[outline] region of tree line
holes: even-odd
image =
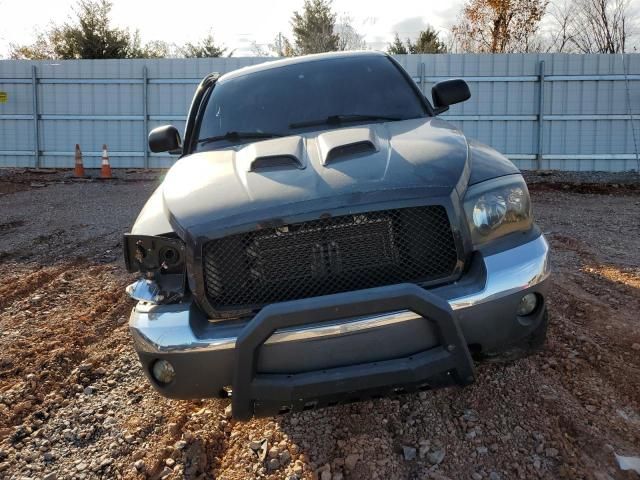
[[[463,53],[567,52],[572,53],[624,53],[637,33],[637,24],[630,10],[630,0],[467,0],[449,32],[441,33],[429,26],[415,35],[415,40],[401,39],[397,32],[386,50],[392,54],[444,53],[448,52]],[[32,43],[23,45],[10,44],[10,57],[16,59],[101,59],[124,58],[197,58],[231,56],[234,52],[216,41],[212,32],[196,42],[178,45],[159,40],[142,43],[139,32],[114,26],[111,17],[112,3],[108,0],[78,0],[72,14],[67,21],[39,32]],[[293,56],[334,51],[358,50],[368,48],[364,36],[354,27],[352,18],[348,15],[338,16],[333,9],[332,0],[304,0],[302,8],[291,15],[292,38],[278,32],[272,43],[265,46],[252,41],[252,52],[258,56]]]

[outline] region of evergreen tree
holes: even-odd
[[[336,15],[331,8],[331,0],[305,0],[303,8],[301,13],[297,11],[293,15],[291,21],[294,38],[294,50],[297,55],[302,55],[334,51],[338,50],[339,36],[335,33]]]

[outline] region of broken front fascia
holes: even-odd
[[[158,304],[164,304],[176,302],[183,298],[185,290],[185,244],[179,239],[163,237],[125,234],[124,241],[125,262],[128,272],[139,272],[143,277],[126,288],[127,294],[135,300]]]

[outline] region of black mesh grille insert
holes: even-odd
[[[333,217],[237,234],[210,241],[204,245],[204,274],[208,299],[212,308],[218,310],[256,308],[270,303],[405,282],[420,284],[450,277],[454,272],[458,257],[453,236],[445,208],[441,206],[422,206]]]

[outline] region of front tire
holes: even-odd
[[[543,350],[547,338],[548,322],[548,313],[546,307],[542,315],[542,320],[536,329],[516,344],[498,352],[489,352],[481,354],[478,359],[483,362],[494,363],[510,363],[519,359],[527,357]]]

